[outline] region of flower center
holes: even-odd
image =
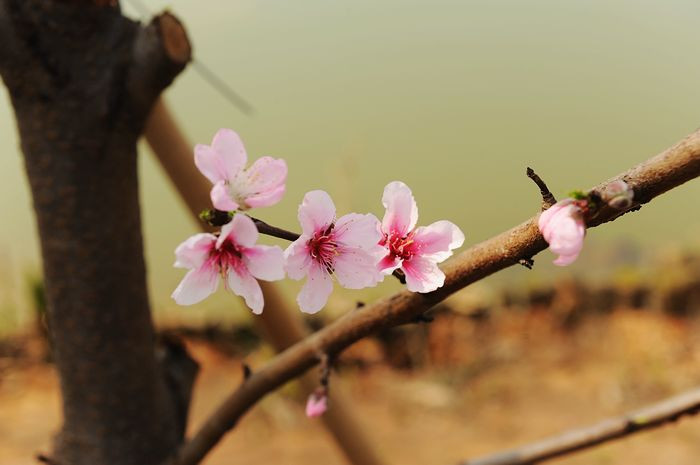
[[[241,253],[233,242],[229,240],[225,240],[218,249],[214,248],[210,253],[210,260],[215,263],[215,264],[223,276],[229,268],[237,265],[240,261],[242,257]]]
[[[332,233],[335,224],[331,224],[326,230],[316,232],[312,238],[307,243],[311,257],[325,267],[328,272],[332,273],[334,269],[334,259],[337,254],[338,256],[337,244],[334,240]]]
[[[391,256],[399,258],[403,260],[409,260],[414,254],[415,250],[413,244],[414,244],[413,237],[414,233],[412,232],[405,236],[400,235],[392,232],[392,233],[383,235],[385,236],[379,244],[383,246],[388,246]]]

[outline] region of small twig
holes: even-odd
[[[529,178],[539,187],[542,198],[542,211],[547,209],[556,203],[556,199],[542,179],[536,174],[532,168],[527,167],[526,173]]]
[[[405,275],[403,271],[399,269],[397,269],[393,271],[392,275],[396,277],[399,281],[402,284],[406,284],[406,279]]]
[[[39,462],[44,463],[50,465],[59,465],[59,463],[49,456],[42,453],[40,453],[36,455],[36,460]]]
[[[320,369],[321,367],[320,383],[327,393],[329,387],[329,383],[332,365],[332,359],[327,353],[323,353],[320,357]]]
[[[414,322],[419,323],[432,323],[434,320],[434,316],[425,314],[421,314],[417,316],[416,316],[414,320]]]
[[[300,234],[270,225],[262,220],[246,215],[253,220],[259,232],[259,233],[291,241],[297,240],[300,236]],[[210,225],[216,227],[220,227],[230,222],[232,218],[232,213],[214,209],[209,209],[201,212],[199,216],[200,219]]]
[[[700,411],[700,389],[696,389],[619,417],[610,418],[588,427],[569,431],[547,439],[518,448],[472,460],[463,461],[459,465],[532,465],[573,452],[588,448],[641,431],[658,427],[668,423],[673,422],[686,415],[694,415]]]
[[[244,362],[242,362],[242,367],[243,377],[244,381],[248,379],[252,374],[252,370],[248,364]]]
[[[257,228],[260,233],[274,237],[290,241],[296,241],[301,235],[297,233],[285,230],[271,225],[259,219],[249,216],[254,222]]]

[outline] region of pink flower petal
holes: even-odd
[[[414,228],[417,222],[418,216],[417,206],[411,191],[405,183],[399,181],[395,181],[388,184],[385,188],[383,193],[382,202],[386,209],[382,224],[382,229],[384,233],[390,234],[394,233],[400,236],[404,236]]]
[[[551,231],[549,243],[550,250],[555,254],[570,255],[577,254],[582,250],[585,233],[585,227],[580,219],[565,214],[565,210],[562,210],[562,214],[552,219],[548,226]]]
[[[196,145],[194,150],[195,154],[195,164],[200,171],[213,183],[232,180],[243,168],[245,165],[247,157],[242,142],[236,133],[229,129],[220,129],[215,135],[211,146],[200,144]]]
[[[171,296],[179,305],[191,305],[200,302],[210,295],[215,292],[218,286],[218,273],[216,268],[203,265],[202,267],[189,271],[182,280]]]
[[[213,187],[210,193],[210,197],[213,205],[217,210],[226,211],[233,211],[239,208],[239,204],[232,199],[228,186],[225,181],[218,181]]]
[[[548,227],[549,222],[563,209],[573,203],[573,199],[567,198],[556,203],[546,210],[540,214],[540,216],[538,219],[538,226],[540,230],[544,236],[544,232]]]
[[[226,172],[222,165],[220,157],[212,147],[198,143],[194,148],[194,157],[195,165],[199,170],[210,182],[215,183],[223,181],[226,181]]]
[[[541,214],[538,220],[538,226],[544,238],[548,243],[551,251],[560,256],[553,262],[557,265],[564,266],[574,262],[582,249],[586,230],[580,209],[575,203],[573,199],[564,199],[553,206]]]
[[[258,241],[259,233],[252,219],[244,214],[239,213],[234,215],[232,221],[224,225],[221,230],[216,246],[220,248],[224,241],[228,239],[230,240],[235,244],[242,247],[252,247]]]
[[[305,410],[306,416],[310,418],[321,416],[327,409],[327,396],[322,394],[312,393],[308,398]]]
[[[279,186],[266,192],[246,197],[245,200],[246,205],[250,208],[255,208],[271,206],[279,202],[284,195],[286,188],[284,184]]]
[[[426,293],[436,290],[444,284],[445,275],[433,261],[427,258],[417,257],[415,256],[409,260],[405,260],[402,265],[402,269],[405,272],[407,289],[413,292]]]
[[[194,235],[187,239],[178,246],[175,251],[176,259],[174,266],[180,268],[199,268],[206,260],[213,245],[216,241],[216,236],[208,233],[200,233]]]
[[[262,314],[264,304],[263,295],[259,283],[241,262],[240,266],[234,267],[229,267],[227,275],[227,287],[235,294],[244,298],[246,305],[252,310],[254,314]]]
[[[558,266],[566,266],[572,263],[577,259],[578,255],[579,254],[575,254],[571,255],[561,255],[556,259],[552,263]]]
[[[263,157],[259,159],[238,178],[236,189],[245,200],[246,205],[250,207],[261,207],[273,205],[280,201],[285,191],[285,183],[287,175],[287,166],[285,161],[281,159],[275,159],[271,157]]]
[[[235,178],[245,166],[247,161],[247,154],[243,143],[238,134],[232,130],[223,128],[219,130],[215,135],[212,142],[212,148],[219,154],[223,169],[226,175],[226,179],[231,180]]]
[[[397,269],[401,267],[403,261],[399,257],[395,257],[390,254],[388,254],[378,263],[377,267],[379,271],[386,275],[393,273]]]
[[[464,242],[464,235],[458,227],[449,221],[444,220],[435,222],[428,226],[416,228],[413,238],[414,243],[412,249],[416,251],[420,256],[427,256],[436,263],[440,263],[452,255],[452,250],[456,248],[461,247]]]
[[[361,214],[351,213],[343,216],[336,221],[333,232],[333,236],[336,242],[341,243],[348,246],[364,248],[370,250],[376,248],[378,243],[382,237],[379,220],[373,214]]]
[[[287,247],[284,253],[285,265],[285,270],[290,279],[300,280],[307,274],[312,263],[312,259],[307,244],[310,237],[303,235],[300,238]]]
[[[243,250],[243,259],[246,266],[250,272],[255,278],[270,281],[280,280],[284,278],[284,254],[280,247],[276,246],[257,245]]]
[[[326,270],[316,263],[313,263],[309,270],[307,280],[297,298],[297,302],[303,312],[312,314],[318,312],[325,306],[330,295],[333,289],[333,283],[331,277]]]
[[[302,230],[305,235],[312,236],[316,232],[324,230],[335,220],[335,207],[330,197],[325,191],[319,190],[307,192],[298,210],[298,219],[302,227]]]
[[[378,262],[382,257],[359,248],[352,248],[342,247],[335,259],[334,268],[334,273],[340,284],[344,287],[350,289],[360,289],[374,286],[378,283],[383,280],[384,276],[378,269]]]

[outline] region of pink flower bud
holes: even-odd
[[[326,394],[324,390],[319,390],[312,393],[308,398],[306,406],[306,413],[307,417],[311,418],[321,416],[327,409],[327,403],[328,399]]]
[[[586,231],[581,208],[574,199],[568,198],[558,202],[540,215],[538,222],[538,226],[551,251],[559,256],[553,263],[559,266],[565,266],[574,262],[578,256],[582,248]]]
[[[610,206],[620,210],[624,210],[632,206],[634,195],[633,189],[623,180],[617,180],[608,184],[603,191],[601,195],[603,200]]]

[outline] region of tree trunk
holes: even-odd
[[[154,100],[190,60],[190,47],[183,28],[173,16],[165,13],[144,27],[123,17],[115,1],[0,0],[0,73],[8,89],[16,116],[39,229],[47,296],[49,324],[62,391],[64,424],[54,443],[53,462],[62,465],[155,465],[172,453],[183,437],[187,400],[196,365],[173,343],[166,345],[163,360],[176,366],[158,363],[145,279],[138,191],[136,144]]]

